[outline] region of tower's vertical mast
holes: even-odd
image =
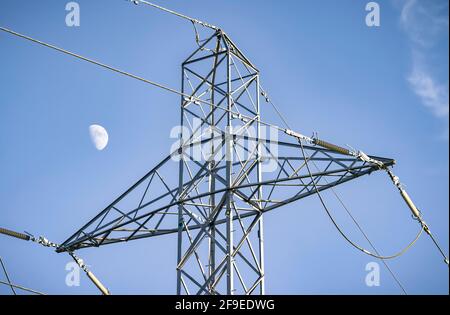
[[[262,182],[262,166],[261,157],[262,153],[261,132],[261,122],[260,99],[260,77],[259,72],[256,77],[256,98],[257,116],[258,114],[257,123],[257,162],[257,181]],[[259,251],[259,262],[260,276],[261,278],[259,286],[261,295],[265,295],[265,280],[264,247],[264,229],[263,216],[259,217],[258,229]],[[260,209],[263,209],[263,193],[262,187],[258,187],[258,202]]]
[[[191,131],[191,135],[183,137],[184,143],[179,167],[178,212],[178,247],[177,294],[253,294],[264,293],[263,228],[261,219],[263,204],[261,187],[237,188],[241,185],[262,181],[261,152],[264,146],[257,140],[262,136],[259,113],[259,72],[242,53],[225,33],[218,30],[210,38],[198,42],[200,46],[183,62],[182,107],[182,129]]]
[[[210,135],[213,139],[215,135],[215,114],[214,116],[216,101],[216,83],[217,67],[219,59],[218,56],[221,46],[221,34],[217,32],[216,47],[214,52],[215,54],[213,64],[213,72],[211,82],[211,93],[210,120],[210,124],[211,130]],[[208,285],[208,291],[210,294],[214,294],[214,290],[213,285],[215,281],[215,277],[214,277],[216,265],[216,243],[215,238],[216,236],[215,225],[211,224],[209,228],[210,234],[209,241],[208,276],[212,279]],[[209,209],[208,213],[210,217],[216,206],[216,198],[214,192],[216,189],[216,179],[214,174],[215,170],[215,158],[210,158],[209,167],[209,190],[210,194],[209,201]],[[214,141],[210,141],[210,151],[211,157],[214,155]]]
[[[183,212],[183,206],[181,203],[178,207],[178,222],[177,245],[177,266],[180,265],[182,257],[183,237],[183,229],[184,225]],[[184,155],[180,154],[181,157],[179,163],[179,186],[177,194],[179,199],[181,197],[183,186],[183,173],[184,169],[183,160],[183,156]],[[182,278],[181,269],[177,267],[177,295],[181,295]],[[180,120],[180,126],[184,126],[184,105],[185,101],[183,95],[181,98],[180,111],[181,115]],[[182,67],[181,86],[181,90],[184,94],[185,91],[184,66]],[[180,136],[180,143],[183,144],[183,134],[181,131]]]
[[[227,47],[227,107],[228,111],[227,115],[226,138],[226,186],[227,190],[226,205],[226,215],[227,223],[226,223],[227,239],[227,294],[230,295],[234,293],[234,273],[233,266],[234,262],[233,249],[233,213],[232,209],[233,195],[231,190],[232,186],[233,158],[233,147],[234,143],[233,134],[232,118],[233,104],[232,98],[231,63],[231,53],[229,47]]]

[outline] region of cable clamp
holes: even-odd
[[[373,164],[377,166],[381,169],[385,168],[385,166],[383,162],[376,160],[370,157],[363,152],[361,151],[359,151],[358,154],[358,158],[365,162],[370,163],[368,164]]]
[[[310,143],[313,143],[313,139],[312,139],[294,131],[289,129],[285,129],[285,133],[290,136],[297,138],[297,139],[306,141]]]
[[[431,235],[431,232],[426,222],[424,221],[420,218],[418,218],[424,230],[427,234]]]
[[[44,237],[42,236],[40,236],[37,240],[34,241],[41,245],[45,247],[49,247],[56,248],[58,247],[58,245],[50,241]]]
[[[49,240],[42,236],[40,236],[37,238],[32,234],[26,231],[24,231],[25,234],[29,236],[29,240],[45,247],[59,248],[59,245],[50,241]]]
[[[269,103],[270,101],[270,99],[267,93],[268,92],[262,91],[261,90],[261,95],[264,97],[266,102]]]
[[[184,101],[188,103],[192,103],[196,105],[201,105],[201,104],[198,99],[192,96],[191,97],[187,98],[189,97],[185,97],[184,100]]]
[[[245,123],[248,123],[249,121],[250,120],[242,116],[242,114],[238,113],[239,114],[234,113],[231,115],[233,119],[238,119]]]
[[[84,262],[84,260],[75,255],[75,253],[71,251],[67,253],[74,259],[77,264],[78,264],[79,268],[86,272],[89,272],[87,265]]]
[[[351,156],[358,157],[359,152],[354,148],[351,146],[347,144],[346,146],[349,148],[349,152]]]

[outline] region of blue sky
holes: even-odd
[[[378,1],[381,9],[381,27],[369,29],[365,23],[367,1],[351,1],[197,0],[189,1],[173,0],[165,6],[222,27],[261,71],[262,83],[295,129],[307,135],[317,131],[322,138],[343,145],[349,144],[371,154],[395,158],[398,163],[395,170],[424,214],[426,220],[448,253],[449,226],[448,83],[448,1],[429,0]],[[178,122],[178,97],[0,32],[0,226],[44,235],[56,242],[63,241],[168,154],[172,141],[170,131]],[[135,6],[121,0],[79,0],[82,26],[72,29],[65,25],[65,0],[5,1],[0,2],[0,25],[34,37],[178,89],[180,82],[180,64],[195,48],[192,26],[187,22],[142,6]],[[310,197],[267,215],[265,219],[267,294],[401,294],[400,290],[382,266],[380,287],[367,287],[365,265],[374,260],[349,247],[332,226],[316,197]],[[167,237],[79,251],[94,271],[115,294],[173,294],[175,289],[176,237]],[[391,254],[413,239],[418,227],[385,174],[375,174],[342,186],[337,189],[381,252]],[[65,283],[67,256],[27,243],[1,237],[0,252],[15,283],[53,294],[97,294],[96,289],[82,276],[81,287],[67,287]],[[449,294],[448,269],[427,237],[423,237],[407,254],[389,263],[410,294]],[[100,124],[109,131],[110,143],[104,151],[97,151],[88,138],[90,124]],[[367,245],[335,201],[330,199],[330,206],[348,233],[361,244]],[[0,294],[10,294],[8,287],[0,287]]]

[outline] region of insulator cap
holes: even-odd
[[[322,147],[336,152],[345,155],[351,155],[351,154],[350,150],[324,141],[316,138],[316,139],[313,140],[315,144]]]
[[[12,237],[20,239],[27,241],[28,241],[32,238],[30,236],[22,233],[17,232],[2,228],[0,228],[0,234],[3,234]]]

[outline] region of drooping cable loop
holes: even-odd
[[[309,158],[304,148],[302,141],[299,140],[299,142],[304,159],[307,170],[312,182],[313,187],[322,205],[328,216],[339,233],[350,245],[368,255],[375,258],[383,260],[390,260],[401,256],[407,252],[418,240],[422,234],[424,228],[422,227],[412,242],[410,243],[403,249],[397,253],[387,256],[379,255],[371,252],[359,245],[352,241],[342,229],[333,216],[327,206],[322,196],[320,191],[317,186],[309,166]]]
[[[331,191],[353,222],[364,237],[376,255],[381,255],[377,249],[361,225],[340,196],[332,186]],[[384,265],[394,280],[405,295],[409,295],[408,294],[404,286],[398,277],[388,264],[386,260],[381,260]],[[317,170],[320,170],[314,160],[311,161]],[[328,185],[329,183],[328,181],[324,176],[324,180]]]
[[[203,51],[212,51],[211,49],[201,46],[207,39],[200,39],[200,35],[197,28],[197,24],[215,31],[221,30],[217,27],[208,23],[203,22],[199,20],[180,13],[166,8],[150,2],[143,0],[126,0],[136,5],[143,4],[157,9],[176,16],[189,21],[192,23],[195,35],[195,41],[199,48]]]
[[[429,236],[436,247],[444,259],[444,261],[449,267],[449,259],[444,252],[442,248],[431,231],[428,225],[424,220],[422,213],[416,206],[405,189],[398,176],[395,175],[392,170],[386,167],[385,170],[395,186],[396,186],[405,202],[411,210],[413,218],[414,219],[419,222],[423,229]]]
[[[200,35],[196,25],[196,23],[192,22],[193,30],[194,28],[195,37],[195,41],[200,50],[205,51],[212,51],[211,49],[204,47],[201,45],[207,41],[207,39],[200,39]]]
[[[310,138],[302,135],[291,130],[285,119],[275,105],[270,99],[266,92],[262,90],[263,95],[272,106],[288,128],[285,133],[296,138],[300,144],[305,161],[305,165],[311,178],[315,190],[323,206],[331,220],[339,232],[351,245],[369,255],[373,257],[386,260],[398,257],[402,255],[414,245],[420,237],[424,230],[430,237],[440,253],[443,257],[446,264],[449,265],[449,258],[447,257],[426,223],[423,219],[421,213],[415,205],[400,182],[399,178],[393,174],[392,170],[382,162],[370,157],[361,151],[352,151],[316,138]],[[377,167],[378,169],[386,171],[396,187],[398,188],[402,197],[413,214],[413,218],[419,222],[421,226],[421,229],[416,237],[405,249],[394,255],[388,256],[381,256],[366,250],[349,239],[341,229],[329,211],[314,180],[308,164],[308,160],[303,145],[303,141],[307,141],[314,144],[335,152],[340,154],[352,156],[364,162]]]

